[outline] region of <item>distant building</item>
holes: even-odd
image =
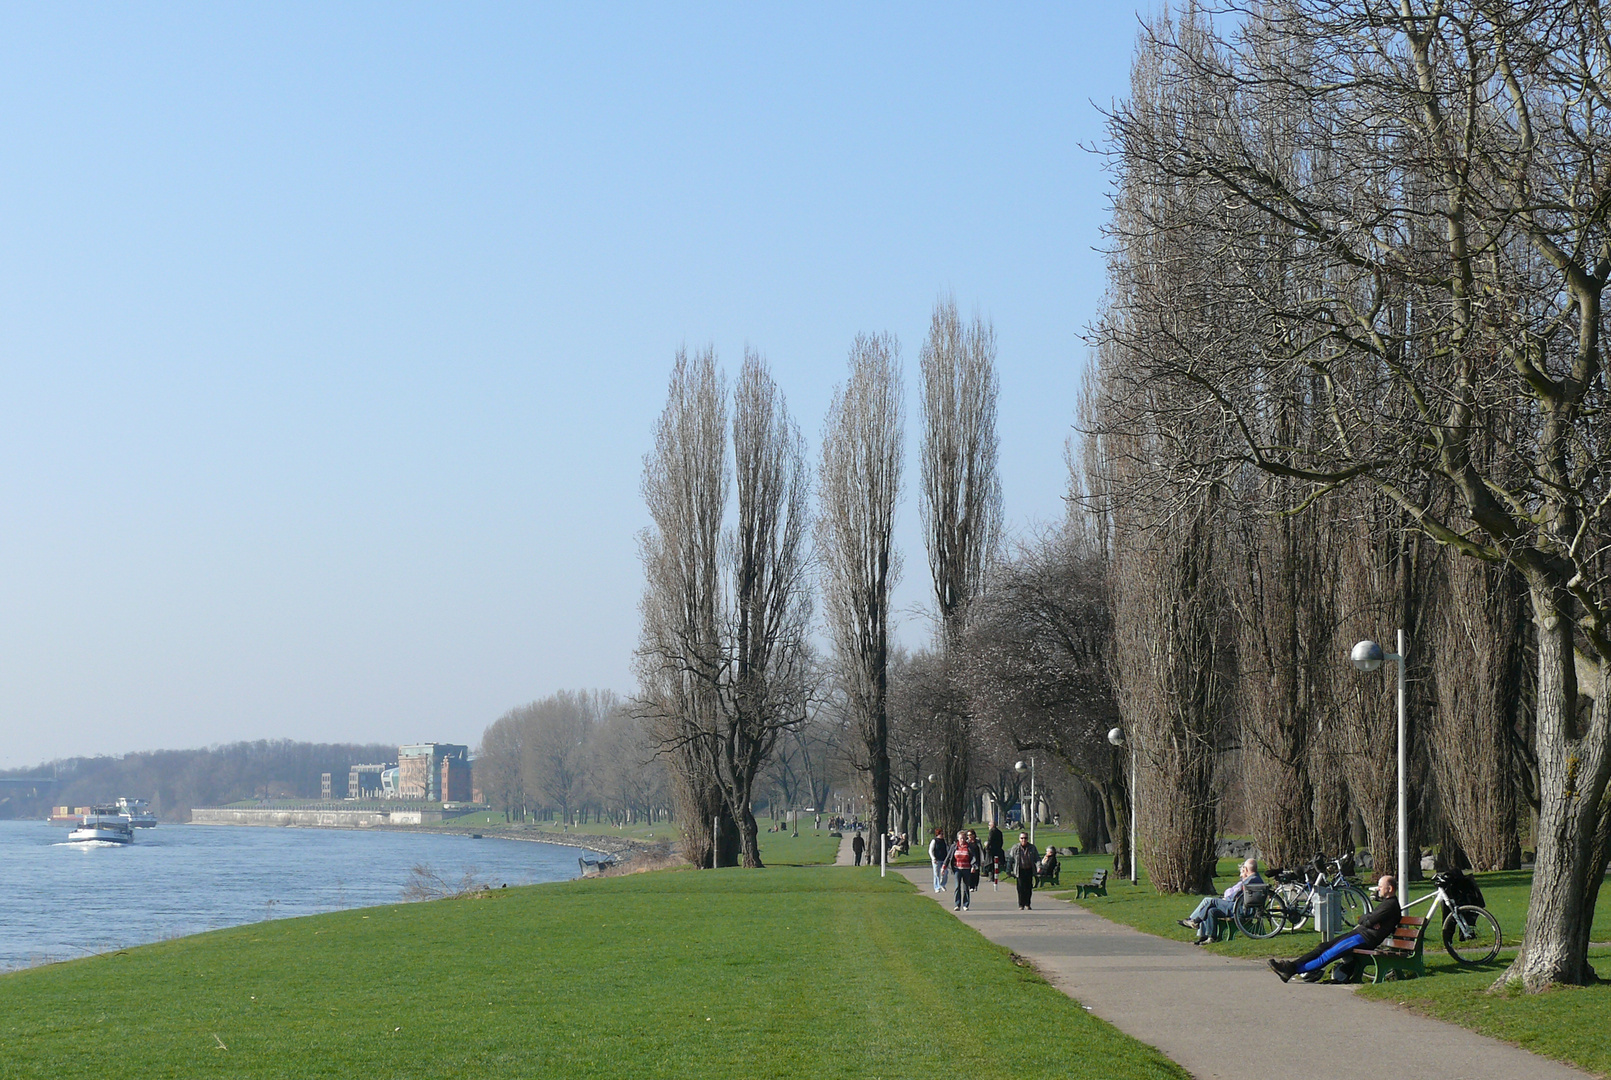
[[[396,785],[397,797],[437,802],[450,801],[468,801],[470,794],[469,746],[454,744],[423,743],[399,746]]]
[[[390,764],[357,764],[350,767],[346,797],[352,799],[373,799],[385,797],[386,793],[383,783],[383,773],[394,766]]]

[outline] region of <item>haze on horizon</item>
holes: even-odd
[[[0,271],[5,417],[0,433],[4,613],[0,645],[0,769],[65,757],[271,738],[347,742],[437,740],[471,743],[505,710],[561,688],[634,689],[630,658],[638,636],[640,475],[676,348],[713,343],[733,374],[747,344],[766,354],[815,455],[823,414],[855,333],[888,330],[900,336],[907,375],[909,447],[917,428],[916,358],[933,304],[944,293],[993,320],[999,338],[1001,469],[1009,527],[1021,531],[1060,517],[1086,325],[1102,293],[1107,178],[1086,146],[1101,139],[1100,106],[1127,92],[1136,12],[1093,3],[986,12],[927,6],[769,11],[426,6],[108,7],[72,4],[9,9],[0,25],[0,195],[6,259]],[[925,642],[928,583],[909,459],[898,541],[904,556],[902,641]]]

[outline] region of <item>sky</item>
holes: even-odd
[[[0,7],[0,769],[78,755],[211,745],[242,739],[472,743],[504,711],[564,687],[634,691],[643,465],[677,348],[714,346],[731,376],[748,345],[765,355],[816,456],[824,414],[857,332],[896,333],[906,370],[908,447],[917,443],[917,355],[938,297],[991,320],[998,336],[1000,467],[1008,526],[1019,535],[1061,517],[1086,330],[1103,291],[1102,231],[1110,180],[1090,146],[1102,139],[1102,108],[1126,93],[1138,17],[1130,6],[405,4],[120,5],[61,4]],[[897,537],[905,561],[899,639],[914,648],[928,641],[928,577],[910,454]]]

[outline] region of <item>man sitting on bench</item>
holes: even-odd
[[[1356,948],[1375,948],[1392,935],[1402,916],[1402,909],[1396,895],[1396,882],[1393,876],[1385,875],[1378,879],[1376,890],[1380,903],[1357,924],[1353,931],[1330,941],[1323,942],[1304,956],[1291,960],[1269,959],[1269,965],[1285,983],[1295,975],[1302,975],[1306,981],[1319,982],[1325,966],[1350,954]]]
[[[1239,880],[1227,889],[1222,897],[1207,896],[1186,920],[1179,920],[1179,924],[1197,933],[1194,944],[1205,945],[1215,941],[1218,935],[1217,920],[1232,918],[1236,900],[1246,884],[1262,884],[1263,880],[1258,873],[1256,859],[1250,858],[1242,863],[1239,869]]]

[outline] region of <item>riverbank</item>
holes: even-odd
[[[1006,1067],[1023,1080],[1182,1080],[1186,1074],[1161,1055],[1093,1017],[1005,951],[985,941],[897,878],[824,867],[715,872],[675,871],[497,890],[484,898],[392,906],[257,924],[0,977],[0,1076],[6,1080],[112,1075],[271,1077],[505,1077],[539,1071],[590,1078],[682,1076],[751,1080],[758,1076],[923,1078],[950,1073],[996,1075]],[[1034,1052],[1003,1056],[1031,1032]]]

